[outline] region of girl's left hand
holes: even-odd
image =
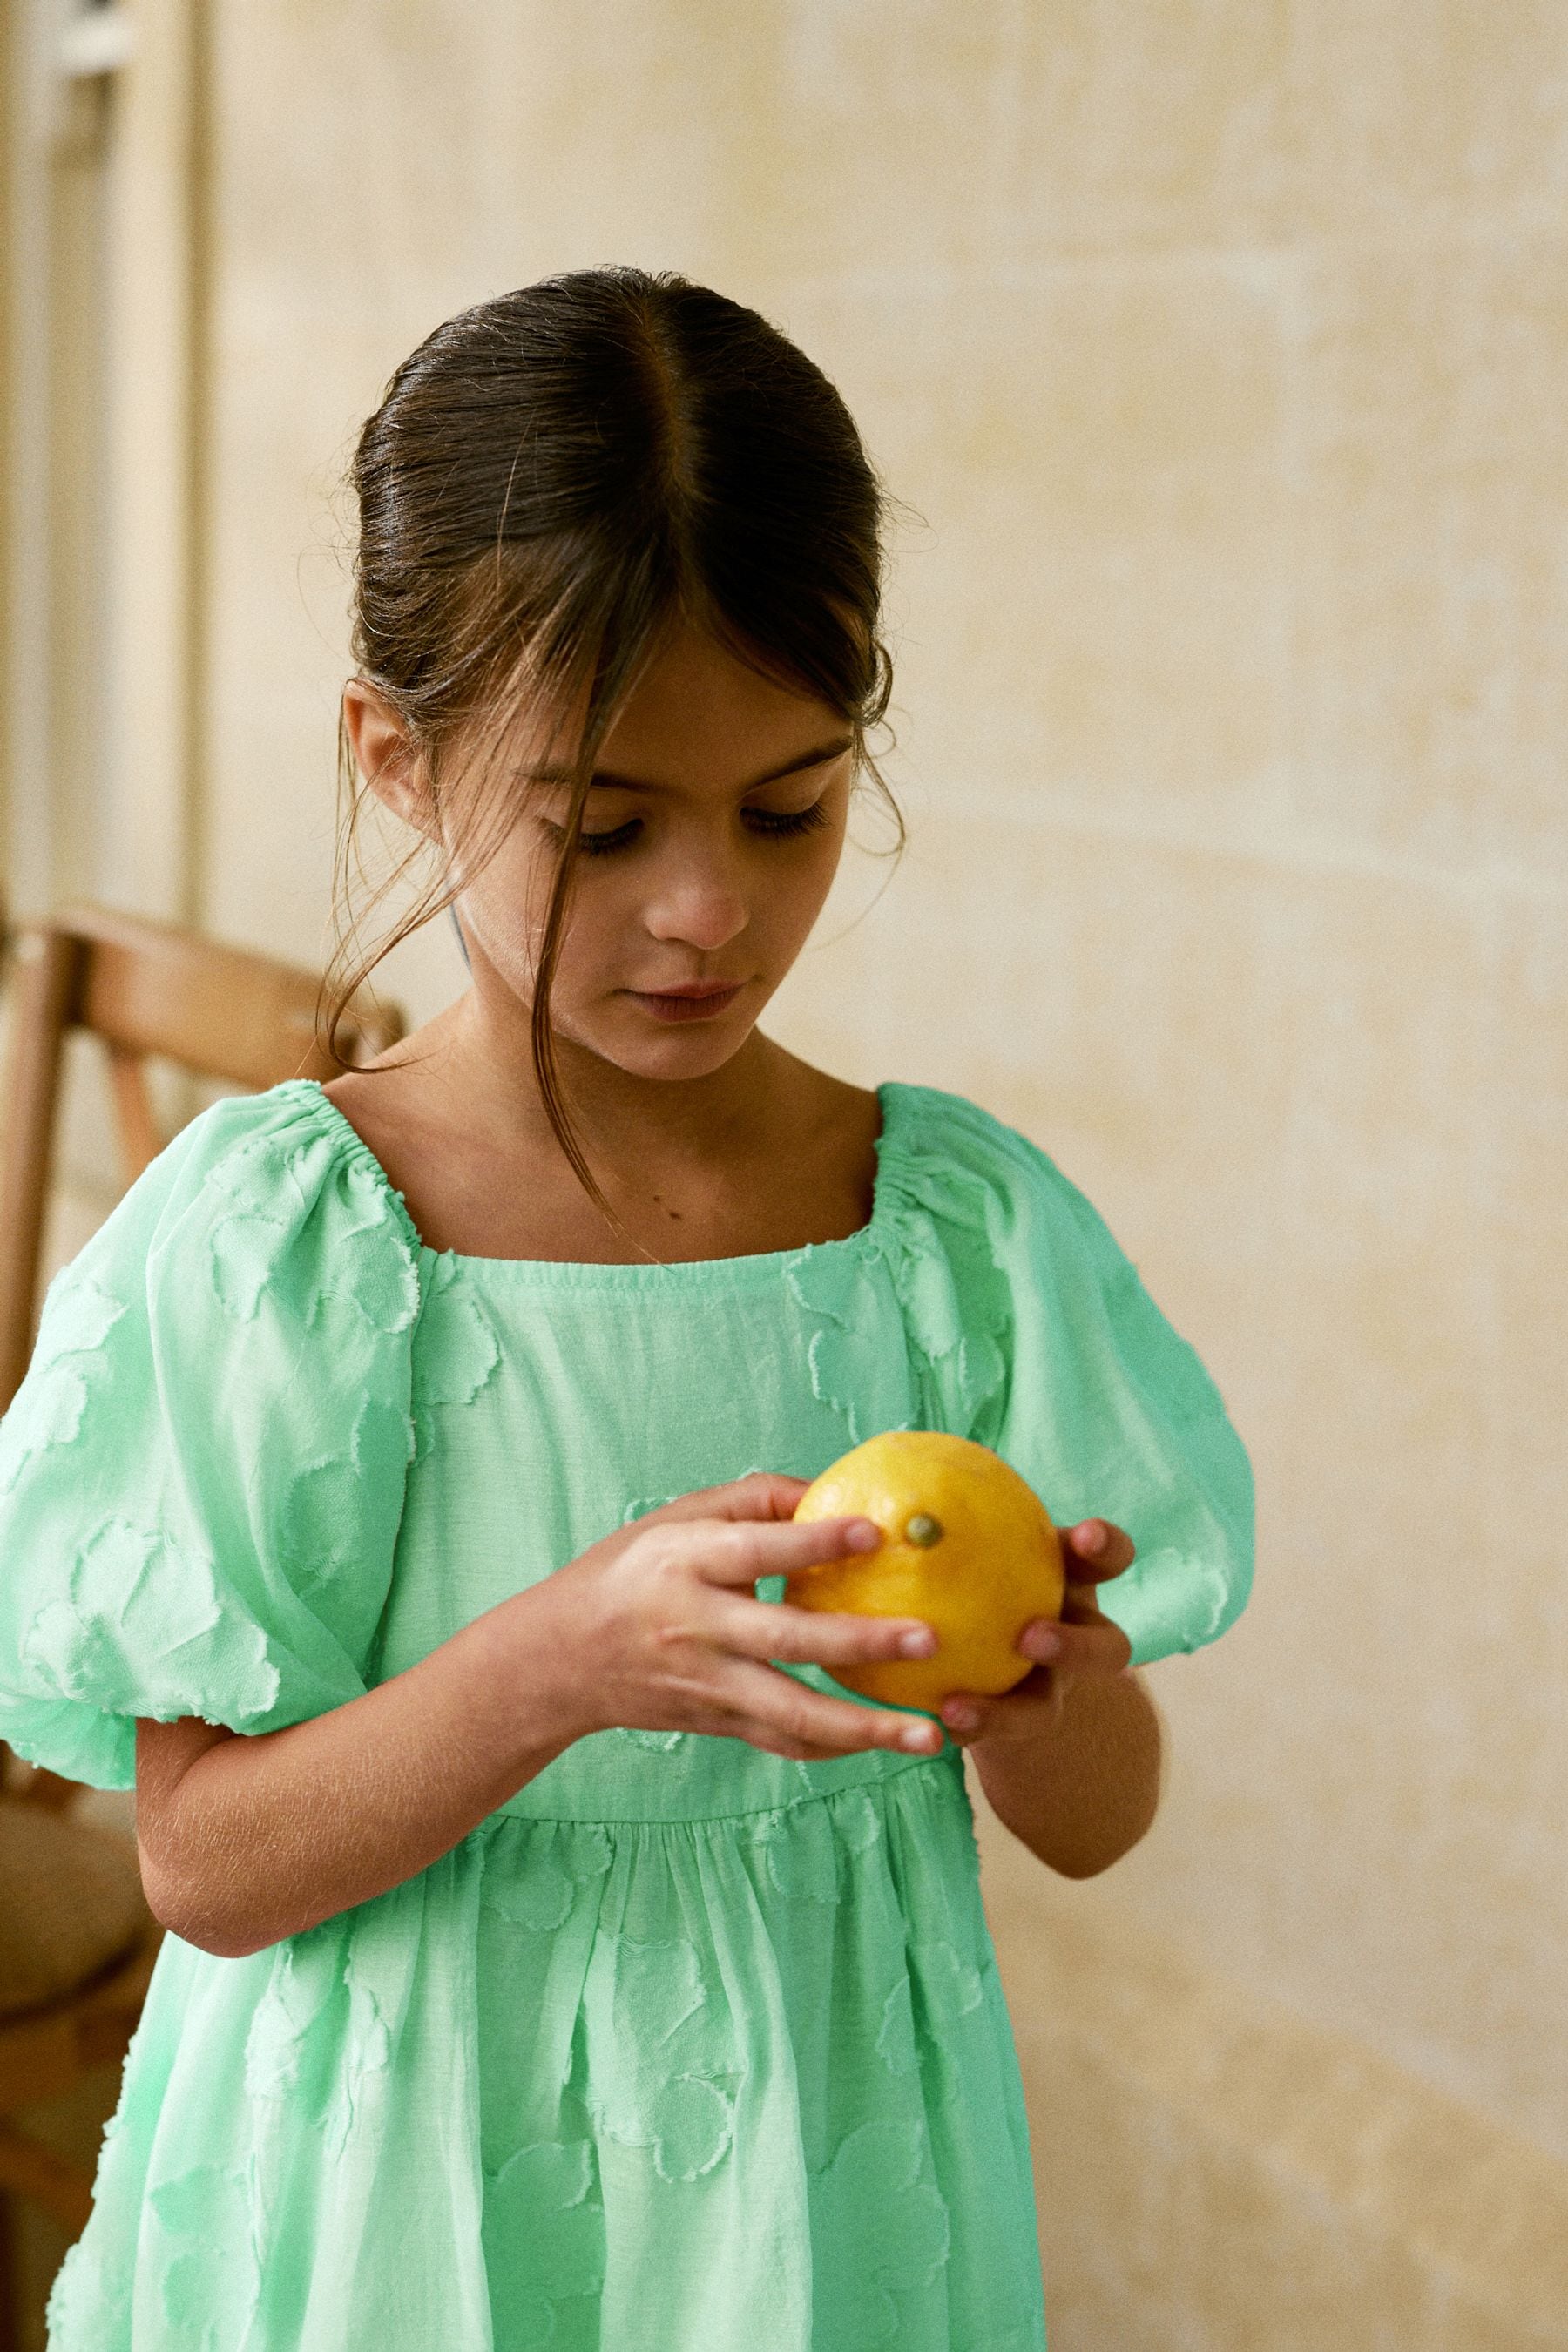
[[[1064,1559],[1068,1579],[1060,1622],[1039,1617],[1027,1622],[1017,1642],[1021,1654],[1040,1663],[1008,1691],[991,1695],[954,1692],[942,1701],[939,1716],[955,1744],[963,1747],[1047,1738],[1056,1727],[1068,1685],[1080,1676],[1121,1674],[1130,1664],[1132,1646],[1126,1633],[1096,1607],[1094,1586],[1123,1572],[1136,1555],[1131,1538],[1112,1523],[1091,1518],[1063,1533]]]

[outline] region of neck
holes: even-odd
[[[742,1156],[750,1148],[762,1149],[776,1129],[781,1106],[795,1093],[803,1064],[754,1028],[722,1067],[691,1079],[655,1079],[630,1072],[557,1032],[554,1058],[565,1113],[590,1163],[618,1167],[647,1159],[667,1164]],[[488,1141],[505,1153],[559,1150],[535,1073],[526,1010],[519,1021],[494,1018],[477,987],[471,987],[443,1019],[439,1054],[428,1072],[454,1118],[480,1127]]]

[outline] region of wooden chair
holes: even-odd
[[[296,1076],[329,1079],[336,1069],[316,1040],[319,975],[306,969],[219,943],[190,930],[84,901],[7,932],[0,906],[0,943],[12,989],[10,1051],[3,1099],[5,1163],[0,1183],[0,1413],[7,1408],[31,1360],[40,1306],[40,1265],[63,1053],[71,1028],[91,1030],[105,1048],[127,1185],[163,1149],[146,1082],[144,1059],[154,1055],[237,1088],[258,1091]],[[163,1932],[144,1904],[134,1843],[73,1817],[78,1784],[15,1759],[0,1742],[0,2352],[15,2352],[16,2321],[10,2198],[26,2196],[79,2237],[89,2212],[93,2179],[23,2134],[7,2120],[21,2107],[64,2093],[87,2071],[126,2054]],[[396,1004],[372,1013],[356,1001],[339,1029],[342,1049],[352,1063],[373,1059],[407,1032]]]

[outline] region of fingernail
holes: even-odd
[[[902,1636],[899,1645],[900,1654],[907,1656],[931,1655],[936,1646],[934,1635],[928,1630],[920,1629],[908,1632]]]
[[[1094,1521],[1088,1523],[1079,1533],[1079,1549],[1090,1553],[1096,1553],[1102,1549],[1106,1541],[1106,1530],[1103,1523]]]
[[[1061,1637],[1058,1632],[1047,1626],[1034,1632],[1026,1638],[1027,1654],[1041,1661],[1049,1661],[1059,1656],[1062,1647]]]
[[[973,1729],[978,1721],[978,1710],[973,1706],[966,1703],[954,1703],[943,1708],[944,1717],[951,1727],[959,1729]]]
[[[882,1539],[881,1529],[875,1522],[860,1520],[854,1523],[847,1532],[846,1541],[852,1550],[868,1550],[879,1547]]]

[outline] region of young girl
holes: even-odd
[[[1159,1721],[1132,1667],[1215,1639],[1245,1605],[1252,1566],[1252,1474],[1215,1387],[1089,1202],[1043,1150],[965,1097],[907,1081],[858,1088],[800,1061],[757,1027],[826,899],[891,668],[878,633],[882,491],[835,388],[761,316],[675,274],[608,268],[567,274],[482,304],[439,327],[399,370],[357,445],[360,542],[345,746],[458,908],[471,984],[449,1009],[369,1067],[220,1100],[184,1127],[48,1289],[30,1370],[0,1428],[0,1734],[24,1756],[99,1788],[135,1788],[143,1885],[167,1932],[100,2156],[91,2219],[54,2281],[49,2352],[1038,2352],[1047,2344],[1028,2135],[1016,2051],[983,1908],[963,1746],[1001,1816],[1049,1867],[1087,1876],[1141,1838],[1158,1801]],[[1030,1672],[972,1726],[848,1694],[833,1668],[894,1655],[920,1622],[791,1609],[782,1579],[853,1545],[862,1521],[790,1522],[804,1484],[864,1437],[909,1427],[965,1433],[1016,1465],[1070,1536],[1073,1577],[1058,1651],[1040,1622],[1020,1639]]]

